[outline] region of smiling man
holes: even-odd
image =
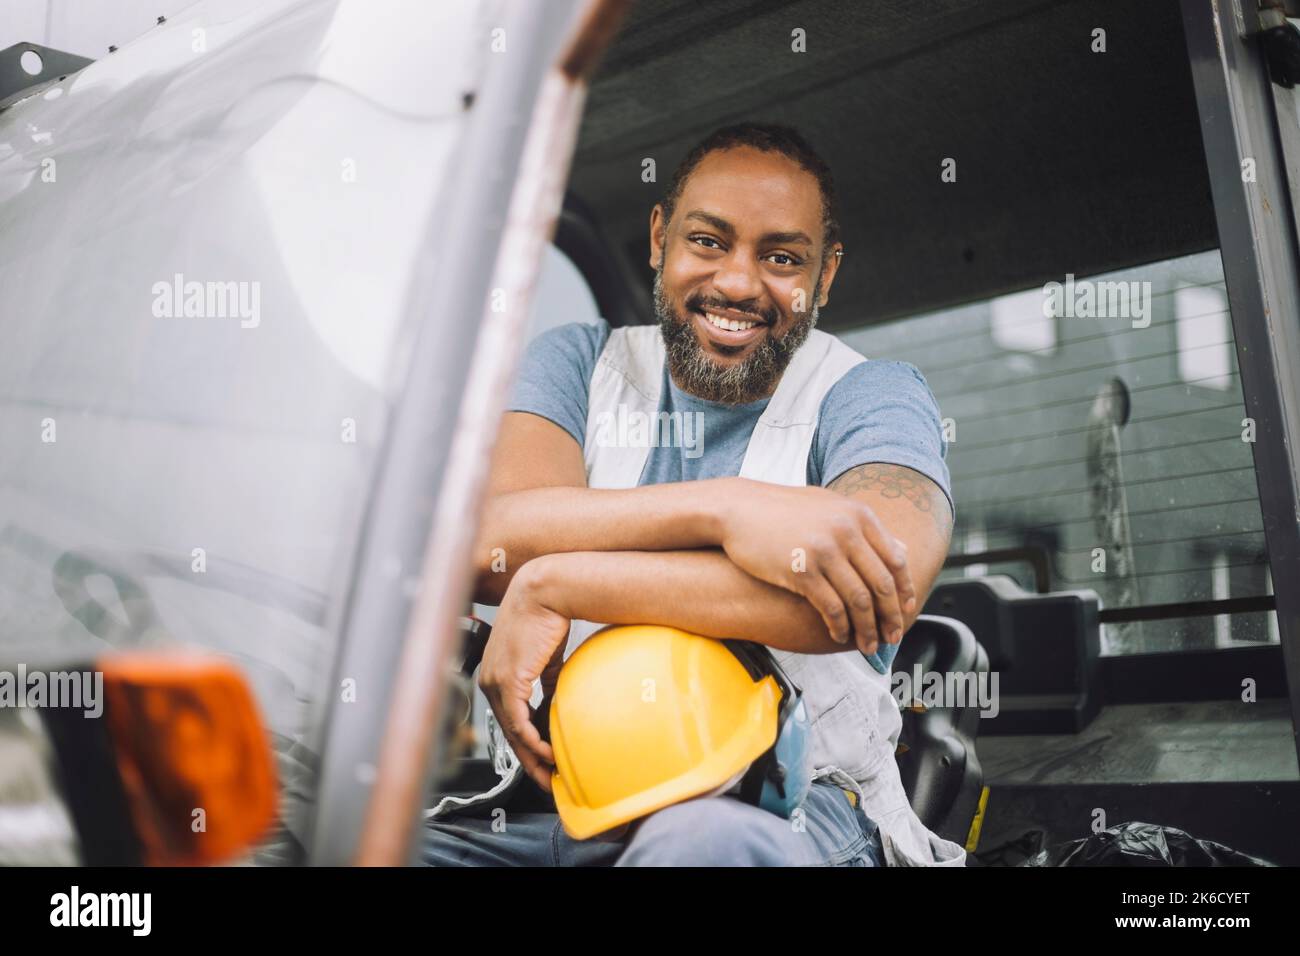
[[[669,865],[963,865],[964,850],[926,830],[907,803],[893,757],[901,720],[889,690],[889,664],[941,568],[948,546],[953,515],[938,408],[920,372],[905,363],[866,359],[814,326],[829,297],[843,254],[831,171],[799,134],[784,126],[744,124],[718,130],[690,151],[649,221],[657,327],[561,326],[532,343],[500,434],[478,549],[477,601],[501,605],[478,677],[493,711],[501,785],[475,799],[446,799],[430,814],[424,858],[434,865],[477,863]],[[570,840],[545,800],[555,755],[530,718],[529,701],[538,678],[549,692],[563,659],[598,626],[586,622],[664,624],[713,638],[741,637],[770,647],[809,704],[815,778],[798,825],[726,793],[694,799],[657,811],[627,830],[589,841]],[[598,423],[620,413],[656,421],[698,420],[704,427],[698,448],[660,441],[597,441]]]

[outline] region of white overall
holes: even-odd
[[[887,866],[965,866],[965,849],[928,831],[909,805],[894,758],[901,726],[900,710],[890,692],[889,676],[877,673],[857,651],[820,656],[775,651],[776,656],[793,681],[803,689],[812,727],[814,778],[828,778],[858,793],[865,813],[880,826]],[[816,330],[795,354],[752,433],[739,474],[743,477],[791,486],[805,486],[807,463],[822,401],[834,383],[865,358],[832,336]],[[613,330],[599,358],[590,385],[584,457],[589,488],[630,488],[638,486],[650,447],[615,447],[595,441],[600,413],[626,405],[628,413],[643,412],[652,420],[658,411],[666,353],[657,325]],[[429,815],[487,800],[507,789],[522,771],[492,721],[493,758],[502,782],[487,793],[466,799],[446,798]],[[570,633],[566,656],[602,625],[575,620]]]

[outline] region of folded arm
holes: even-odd
[[[691,550],[633,551],[573,551],[543,555],[526,564],[510,587],[511,601],[540,605],[565,617],[614,624],[647,623],[668,625],[712,637],[741,637],[778,648],[803,653],[832,653],[846,650],[814,607],[796,591],[760,579],[741,569],[720,547]],[[948,544],[949,511],[945,495],[925,477],[900,466],[871,464],[850,470],[831,487],[845,494],[884,499],[890,526],[908,546],[908,564],[917,592],[901,613],[904,632],[915,619],[924,598],[941,568]],[[856,648],[867,654],[878,649],[873,641],[855,640]],[[870,592],[864,592],[860,599],[870,601]]]
[[[852,638],[864,649],[881,637],[895,643],[912,620],[946,553],[950,531],[949,503],[941,490],[921,474],[894,464],[864,464],[841,475],[828,489],[780,486],[737,477],[611,490],[586,488],[581,448],[565,430],[538,416],[514,412],[505,417],[493,467],[489,498],[476,547],[476,602],[499,604],[518,570],[540,556],[564,553],[719,549],[742,571],[803,598],[819,613],[827,633],[842,644]]]

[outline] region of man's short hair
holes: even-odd
[[[798,131],[785,125],[746,122],[719,128],[693,147],[675,170],[662,200],[665,223],[670,221],[686,181],[695,168],[709,153],[744,146],[767,152],[776,152],[790,159],[815,177],[820,188],[822,203],[824,259],[839,236],[836,192],[830,168]]]

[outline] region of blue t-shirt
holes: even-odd
[[[829,390],[822,404],[807,464],[807,484],[825,486],[850,469],[866,463],[885,463],[906,466],[930,478],[952,501],[939,408],[925,380],[914,365],[898,361],[869,360],[854,367]],[[753,429],[770,398],[736,406],[702,400],[679,389],[664,368],[659,411],[664,425],[663,442],[653,437],[639,485],[739,475]],[[586,436],[590,385],[596,362],[611,331],[607,323],[575,323],[553,328],[534,339],[526,353],[508,410],[537,414],[565,429],[582,447]],[[880,643],[878,653],[867,658],[878,672],[887,673],[898,646]],[[602,427],[626,430],[630,425],[611,410]]]

